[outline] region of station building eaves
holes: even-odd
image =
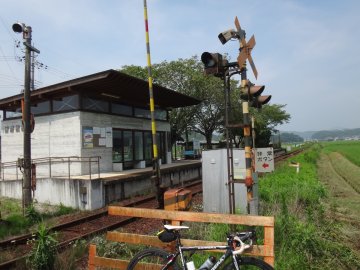
[[[147,107],[149,103],[149,89],[148,82],[115,70],[108,70],[89,75],[48,86],[31,91],[31,102],[35,103],[51,99],[56,99],[73,94],[82,94],[94,96],[112,100],[130,105]],[[182,94],[170,89],[154,84],[153,87],[153,93],[155,106],[164,109],[169,109],[190,106],[199,104],[201,101],[195,98]],[[11,110],[19,107],[23,94],[8,97],[0,100],[0,110]]]

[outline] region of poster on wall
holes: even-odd
[[[101,131],[100,127],[93,127],[93,134],[100,134],[100,129]]]
[[[93,148],[93,128],[91,127],[84,127],[83,130],[83,147],[86,148]]]

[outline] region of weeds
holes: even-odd
[[[32,269],[41,270],[48,270],[53,269],[56,255],[56,246],[57,242],[54,237],[55,235],[49,232],[49,230],[44,223],[41,223],[38,228],[37,236],[37,240],[32,240],[32,244],[33,246],[28,259],[28,264]]]
[[[61,203],[60,202],[59,209],[52,215],[57,216],[59,216],[69,214],[75,212],[75,211],[76,210],[71,207],[65,206]]]
[[[54,210],[50,211],[50,206],[45,206],[45,212],[44,209],[44,205],[42,205],[42,212],[39,211],[39,206],[36,207],[35,204],[31,204],[28,208],[25,209],[25,216],[22,216],[21,202],[22,201],[8,198],[1,198],[0,210],[2,214],[2,219],[0,219],[0,240],[8,236],[14,235],[22,233],[26,233],[33,225],[53,217],[64,215],[75,212],[76,210],[70,207],[65,206],[61,204],[57,207],[55,212]],[[53,210],[55,206],[51,206]]]
[[[93,238],[91,242],[95,244],[96,244],[97,250],[97,254],[100,256],[111,258],[126,258],[130,259],[131,258],[138,252],[144,248],[143,246],[139,245],[130,245],[123,243],[108,241],[102,237],[98,236],[94,238]]]
[[[84,255],[87,254],[88,250],[87,246],[87,241],[85,240],[77,240],[72,244],[63,252],[57,256],[55,261],[54,268],[54,269],[59,270],[76,270],[77,268],[77,263],[79,259],[83,258]]]
[[[37,211],[34,205],[35,204],[31,204],[28,208],[25,209],[25,216],[31,224],[35,224],[40,222],[41,220],[42,222],[42,217],[41,213]]]
[[[29,222],[26,218],[21,215],[12,215],[1,221],[0,228],[0,239],[10,235],[13,235],[21,233],[29,227]]]

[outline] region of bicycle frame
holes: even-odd
[[[218,250],[226,250],[225,254],[223,254],[210,270],[216,270],[228,257],[232,256],[233,262],[236,269],[239,270],[239,267],[236,258],[236,253],[238,252],[234,252],[230,246],[196,246],[184,247],[179,244],[181,243],[177,243],[177,251],[169,256],[169,260],[166,265],[162,268],[162,270],[166,270],[169,266],[173,264],[177,257],[180,255],[182,267],[184,269],[186,269],[185,262],[186,264],[183,252],[196,251],[205,251]]]

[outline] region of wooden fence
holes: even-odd
[[[139,208],[111,206],[108,209],[109,215],[114,215],[169,220],[175,225],[180,224],[182,221],[195,222],[233,224],[237,224],[251,226],[264,226],[264,245],[254,245],[252,249],[244,254],[254,256],[262,256],[267,263],[274,266],[274,217],[233,215],[229,214],[205,213],[194,212],[174,211],[158,210]],[[138,244],[154,246],[170,250],[174,249],[174,243],[163,243],[155,236],[142,235],[117,232],[113,231],[107,233],[107,240],[134,244]],[[89,258],[88,265],[90,270],[94,270],[97,267],[106,267],[114,269],[126,269],[128,260],[114,259],[96,256],[96,246],[91,243],[89,251]],[[200,245],[204,246],[225,245],[227,243],[185,239],[181,239],[184,246],[195,246]]]

